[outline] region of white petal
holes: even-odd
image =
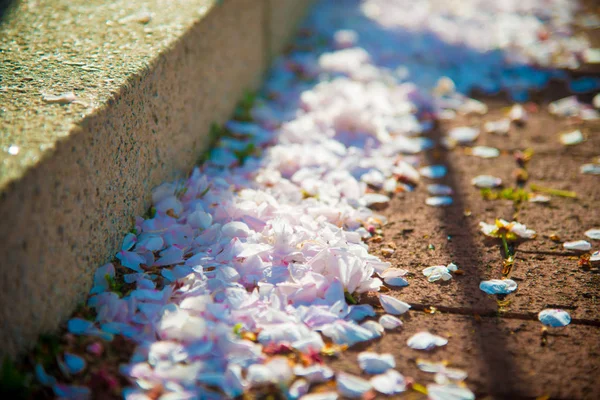
[[[445,281],[450,280],[452,276],[449,271],[448,267],[442,265],[440,266],[434,266],[423,269],[423,275],[427,277],[429,282],[434,282],[440,280],[440,279]]]
[[[64,353],[64,364],[69,374],[77,374],[81,372],[85,369],[86,365],[86,361],[81,357],[77,355],[69,353]]]
[[[427,387],[428,398],[431,400],[475,400],[475,395],[467,388],[453,384],[442,385],[438,384],[428,384]]]
[[[301,397],[300,400],[337,400],[339,396],[337,393],[333,392],[325,392],[323,393],[318,393],[308,394]]]
[[[383,185],[383,190],[387,193],[393,193],[396,191],[397,187],[398,184],[396,179],[394,178],[388,178],[390,179],[386,179]]]
[[[438,273],[439,270],[445,270],[447,269],[446,266],[440,265],[436,266],[433,266],[424,268],[423,271],[422,270],[424,276],[428,277],[434,274]]]
[[[316,332],[311,332],[302,338],[291,343],[292,347],[302,352],[317,351],[323,348],[324,344],[323,340],[320,334]]]
[[[122,265],[133,270],[137,272],[143,272],[143,271],[139,264],[145,264],[145,259],[137,253],[128,251],[121,251],[117,253],[116,258],[120,260]]]
[[[38,381],[38,382],[44,386],[51,386],[55,384],[56,382],[56,378],[46,373],[46,372],[44,368],[41,364],[36,364],[35,369],[35,374]]]
[[[582,251],[589,251],[592,247],[590,243],[584,240],[580,240],[576,241],[568,242],[563,243],[563,247],[567,250]]]
[[[187,217],[187,221],[190,226],[194,228],[207,229],[212,223],[213,219],[211,215],[201,210],[197,210],[192,213]]]
[[[465,144],[470,143],[476,140],[480,133],[479,129],[475,128],[467,127],[458,127],[451,129],[448,133],[449,138],[455,141],[460,144]]]
[[[600,229],[596,228],[592,229],[590,229],[585,232],[585,235],[589,238],[595,240],[600,240]]]
[[[248,236],[250,232],[249,227],[245,223],[238,221],[233,221],[226,224],[221,228],[221,232],[228,237],[241,237],[243,238]]]
[[[484,146],[476,146],[471,149],[471,155],[482,158],[494,158],[499,156],[501,152],[497,149],[492,147]]]
[[[450,187],[446,185],[440,184],[431,184],[427,186],[427,190],[431,195],[438,196],[445,196],[452,195],[454,190]]]
[[[480,230],[483,234],[487,236],[491,236],[496,230],[498,228],[494,225],[496,224],[488,224],[484,222],[480,222],[479,224]]]
[[[288,394],[290,398],[295,399],[299,398],[301,396],[305,395],[308,391],[310,387],[310,385],[306,380],[302,379],[298,379],[292,384],[288,390]]]
[[[529,229],[523,224],[519,223],[515,221],[513,221],[509,224],[512,224],[512,228],[509,230],[513,233],[523,239],[531,239],[535,237],[537,233],[533,230]]]
[[[391,315],[386,314],[382,316],[381,316],[379,320],[379,322],[385,329],[390,330],[395,329],[403,325],[402,321],[396,317]]]
[[[497,294],[509,294],[517,289],[517,283],[510,279],[491,279],[493,280],[482,281],[479,286],[480,290],[488,294],[494,295]]]
[[[571,321],[571,317],[566,311],[558,309],[547,309],[542,311],[538,315],[538,319],[545,325],[553,327],[560,327],[568,325]]]
[[[407,343],[409,347],[418,350],[430,350],[436,347],[443,346],[447,344],[448,340],[440,336],[434,335],[428,332],[419,332],[408,339]]]
[[[502,179],[493,176],[487,175],[479,175],[471,180],[471,184],[479,188],[493,188],[502,185]]]
[[[230,363],[227,367],[224,378],[225,378],[224,384],[223,388],[229,397],[236,397],[242,395],[244,390],[247,385],[246,381],[242,376],[242,370],[240,366],[235,364]]]
[[[377,322],[375,321],[367,321],[363,323],[360,326],[368,330],[372,333],[373,337],[373,338],[380,337],[383,335],[385,328]]]
[[[360,321],[367,317],[372,317],[376,315],[376,313],[372,306],[368,304],[363,304],[359,305],[349,306],[350,311],[346,317],[346,319],[350,319],[354,321]]]
[[[346,344],[350,346],[356,343],[371,340],[373,336],[372,332],[354,323],[339,320],[321,328],[323,334],[333,340],[337,344]]]
[[[432,166],[428,166],[420,168],[419,171],[420,175],[431,179],[436,179],[441,178],[445,176],[447,172],[447,168],[445,166],[441,165],[430,165]]]
[[[183,259],[184,251],[180,247],[173,245],[160,252],[160,258],[154,262],[153,266],[163,266],[172,265],[184,261]]]
[[[395,315],[399,315],[403,314],[411,308],[409,304],[395,298],[391,296],[381,294],[379,297],[380,302],[382,306],[387,313]]]
[[[507,118],[496,121],[490,121],[485,123],[484,126],[485,131],[490,133],[502,135],[507,135],[510,129],[510,119]]]
[[[575,115],[579,113],[580,105],[578,101],[576,96],[570,96],[565,98],[560,99],[553,102],[548,105],[548,109],[551,114],[562,116],[571,116]]]
[[[394,368],[396,364],[393,356],[389,353],[383,354],[379,354],[367,351],[359,353],[358,358],[359,365],[361,369],[365,372],[369,374],[380,374],[385,372],[390,369]]]
[[[376,169],[373,169],[368,172],[364,174],[361,176],[361,180],[366,183],[377,188],[381,188],[382,187],[384,182],[385,182],[385,177],[380,171]]]
[[[387,285],[394,286],[402,287],[410,285],[408,281],[401,277],[386,277],[385,276],[384,281]]]
[[[533,194],[530,194],[528,201],[532,203],[547,203],[551,201],[551,197],[549,196],[535,193],[531,193]]]
[[[306,379],[312,383],[319,383],[327,381],[333,378],[334,374],[333,370],[327,366],[318,364],[313,364],[313,365],[306,367],[300,365],[296,365],[293,372],[297,376],[302,377]]]
[[[48,103],[67,104],[71,103],[77,100],[77,99],[76,95],[72,92],[68,92],[57,95],[47,94],[43,94],[42,99],[43,101]]]
[[[272,371],[266,366],[261,364],[252,364],[248,369],[247,377],[246,378],[251,385],[257,385],[274,382],[273,381]]]
[[[585,164],[580,167],[580,173],[584,174],[599,175],[600,175],[600,164],[596,164],[588,163],[590,164]]]
[[[282,356],[281,356],[270,359],[265,365],[271,372],[272,381],[280,385],[287,384],[293,377],[293,372],[287,358]]]
[[[524,108],[521,104],[515,104],[511,109],[508,115],[511,120],[518,123],[523,123],[527,121],[528,117],[527,113]]]
[[[445,368],[444,372],[443,373],[450,379],[456,381],[461,381],[465,380],[468,376],[467,372],[459,369],[453,368]]]
[[[404,269],[396,268],[389,268],[384,271],[381,272],[377,271],[382,278],[399,277],[403,277],[407,275],[408,271]]]
[[[456,381],[461,381],[467,378],[467,373],[463,370],[452,368],[448,368],[444,363],[440,362],[433,362],[421,359],[417,359],[417,367],[421,370],[425,372],[437,374],[436,375],[435,379],[437,383],[449,383],[449,379]]]
[[[418,368],[422,371],[430,373],[438,373],[444,371],[446,368],[444,364],[440,362],[433,362],[421,359],[417,359],[416,362]]]
[[[130,250],[137,241],[137,237],[136,235],[132,233],[128,233],[123,240],[122,247],[121,245],[121,250],[127,251]]]
[[[373,193],[369,193],[364,195],[362,199],[368,207],[373,206],[381,206],[385,205],[389,203],[390,199],[389,197],[384,195]]]
[[[356,376],[341,372],[337,376],[336,380],[338,392],[342,395],[349,398],[359,398],[371,389],[371,384],[366,380]]]
[[[560,135],[560,142],[564,145],[575,145],[580,143],[584,141],[584,137],[581,131],[580,130],[576,130],[568,133],[564,133]]]
[[[384,374],[378,375],[371,378],[370,382],[374,389],[383,394],[390,395],[397,394],[406,391],[406,382],[404,377],[398,371],[390,369]]]
[[[488,108],[486,104],[480,101],[471,98],[467,98],[464,102],[458,109],[461,113],[468,114],[474,113],[475,114],[485,115],[488,111]]]
[[[436,207],[452,205],[453,201],[452,197],[446,196],[437,196],[435,197],[431,197],[427,198],[425,202],[427,205]]]

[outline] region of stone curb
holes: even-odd
[[[225,122],[245,90],[256,88],[269,61],[281,50],[311,2],[302,0],[124,0],[109,2],[98,0],[59,0],[51,2],[17,2],[0,23],[0,221],[0,320],[0,356],[14,356],[32,344],[40,333],[53,331],[88,294],[95,268],[111,260],[136,215],[141,215],[149,205],[151,189],[162,182],[185,176],[206,146],[210,124]],[[55,95],[72,91],[78,99],[65,105],[44,101],[43,95]]]

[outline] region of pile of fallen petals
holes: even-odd
[[[402,326],[399,316],[411,307],[396,297],[379,294],[380,307],[360,303],[362,296],[378,292],[385,278],[406,286],[402,271],[368,253],[365,241],[387,221],[375,211],[389,202],[393,193],[412,190],[422,178],[433,181],[446,173],[445,166],[420,166],[415,155],[434,146],[433,140],[420,136],[432,128],[437,118],[451,118],[456,112],[485,112],[486,106],[463,94],[476,88],[491,94],[505,89],[519,99],[561,73],[533,68],[530,64],[572,65],[589,45],[570,36],[569,27],[576,3],[568,0],[507,2],[483,1],[440,2],[434,1],[367,0],[317,3],[306,25],[312,32],[299,38],[295,49],[277,62],[250,112],[251,120],[231,120],[224,126],[227,133],[212,150],[208,161],[196,168],[187,180],[163,184],[152,193],[154,216],[136,219],[135,229],[124,237],[116,262],[97,269],[88,305],[96,311],[95,321],[75,317],[68,322],[69,333],[108,340],[119,334],[136,343],[135,353],[121,372],[132,384],[122,392],[127,399],[183,399],[235,397],[268,385],[289,398],[336,399],[336,391],[306,395],[313,384],[336,380],[335,390],[345,397],[357,398],[372,390],[389,396],[407,390],[411,383],[397,371],[391,354],[360,353],[358,363],[373,379],[337,373],[321,363],[320,355],[343,350],[347,346],[372,340]],[[435,374],[436,379],[426,387],[431,398],[471,399],[475,397],[463,383],[466,373],[423,361],[419,368]],[[61,384],[38,364],[36,377],[59,397],[84,398],[91,395],[88,387]],[[425,351],[446,344],[449,340],[423,331],[409,339],[407,346]],[[443,206],[452,203],[452,188],[431,184],[428,205]],[[466,127],[450,133],[443,145],[450,146],[473,141],[480,131]],[[67,374],[80,374],[86,367],[82,357],[65,353],[60,360]],[[424,272],[430,280],[451,279],[455,264]],[[113,280],[122,279],[132,289],[124,294],[111,291]],[[483,288],[491,293],[515,290],[492,282]],[[303,362],[292,363],[283,350],[304,355]],[[117,278],[119,267],[127,272]]]

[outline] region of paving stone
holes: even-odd
[[[467,386],[476,393],[477,398],[498,398],[515,399],[548,397],[554,399],[597,399],[600,395],[600,389],[596,377],[600,369],[600,341],[596,340],[600,332],[600,326],[570,325],[563,328],[553,328],[548,330],[545,343],[543,345],[542,324],[538,321],[481,317],[435,313],[431,315],[411,310],[402,317],[404,324],[397,332],[388,332],[380,339],[367,344],[354,346],[329,364],[337,370],[361,375],[356,356],[361,350],[393,354],[397,365],[397,370],[420,384],[433,383],[433,374],[423,372],[418,369],[415,361],[419,358],[437,362],[448,362],[450,367],[458,368],[468,372]],[[448,344],[429,352],[410,349],[405,342],[418,331],[426,331],[448,338]],[[416,398],[412,392],[409,398]]]
[[[578,199],[563,198],[554,196],[549,204],[524,203],[519,209],[518,220],[538,232],[538,238],[517,245],[516,262],[511,275],[519,285],[517,292],[509,296],[510,302],[501,308],[504,312],[534,315],[546,307],[561,307],[569,310],[573,318],[598,321],[599,276],[596,268],[586,271],[577,266],[578,258],[548,238],[553,233],[558,233],[563,241],[585,239],[583,232],[600,224],[600,212],[594,204],[600,196],[600,189],[595,182],[598,177],[579,174],[579,166],[586,161],[587,155],[536,153],[538,148],[534,139],[526,139],[518,146],[506,145],[515,141],[514,137],[504,138],[505,150],[499,158],[483,159],[471,156],[466,148],[457,148],[449,152],[435,150],[421,161],[425,164],[441,163],[449,166],[449,176],[435,182],[447,184],[455,189],[454,205],[444,208],[432,208],[425,205],[427,178],[418,186],[415,193],[397,195],[384,212],[391,222],[384,230],[384,242],[371,244],[374,250],[384,248],[390,240],[399,248],[390,258],[393,266],[407,269],[411,274],[408,278],[410,286],[400,289],[393,289],[393,294],[408,302],[424,305],[442,306],[460,310],[469,309],[484,313],[493,313],[500,309],[494,298],[479,290],[479,283],[483,280],[501,278],[502,258],[499,241],[485,239],[479,231],[478,221],[492,223],[497,217],[511,221],[515,216],[515,208],[510,200],[483,200],[478,190],[469,183],[477,174],[488,174],[501,177],[508,188],[514,186],[513,172],[517,165],[512,154],[513,149],[533,147],[534,155],[528,166],[531,183],[555,189],[572,190],[578,193]],[[423,268],[433,265],[446,265],[451,261],[455,262],[463,273],[446,282],[429,283],[422,274]],[[539,126],[536,121],[549,115],[536,114],[531,117],[527,132]],[[491,135],[483,135],[476,144],[500,144],[490,142]],[[562,150],[556,141],[552,149]],[[441,133],[433,133],[433,137],[440,137]],[[430,243],[436,250],[427,249]],[[450,127],[442,126],[442,132]],[[466,209],[471,215],[465,216]]]

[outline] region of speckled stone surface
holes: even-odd
[[[0,198],[0,355],[14,355],[33,343],[40,333],[55,330],[87,295],[95,268],[111,260],[125,232],[133,226],[133,218],[148,208],[151,189],[163,181],[185,176],[205,147],[209,124],[225,122],[244,91],[257,86],[268,61],[290,35],[310,1],[244,0],[116,0],[33,0],[17,2],[0,24]],[[43,94],[56,95],[72,91],[78,99],[68,105],[43,102]]]
[[[269,4],[267,11],[269,14],[269,22],[267,26],[269,30],[267,37],[269,50],[270,60],[282,51],[291,38],[295,30],[290,28],[290,24],[292,24],[303,16],[314,0],[268,0]]]

